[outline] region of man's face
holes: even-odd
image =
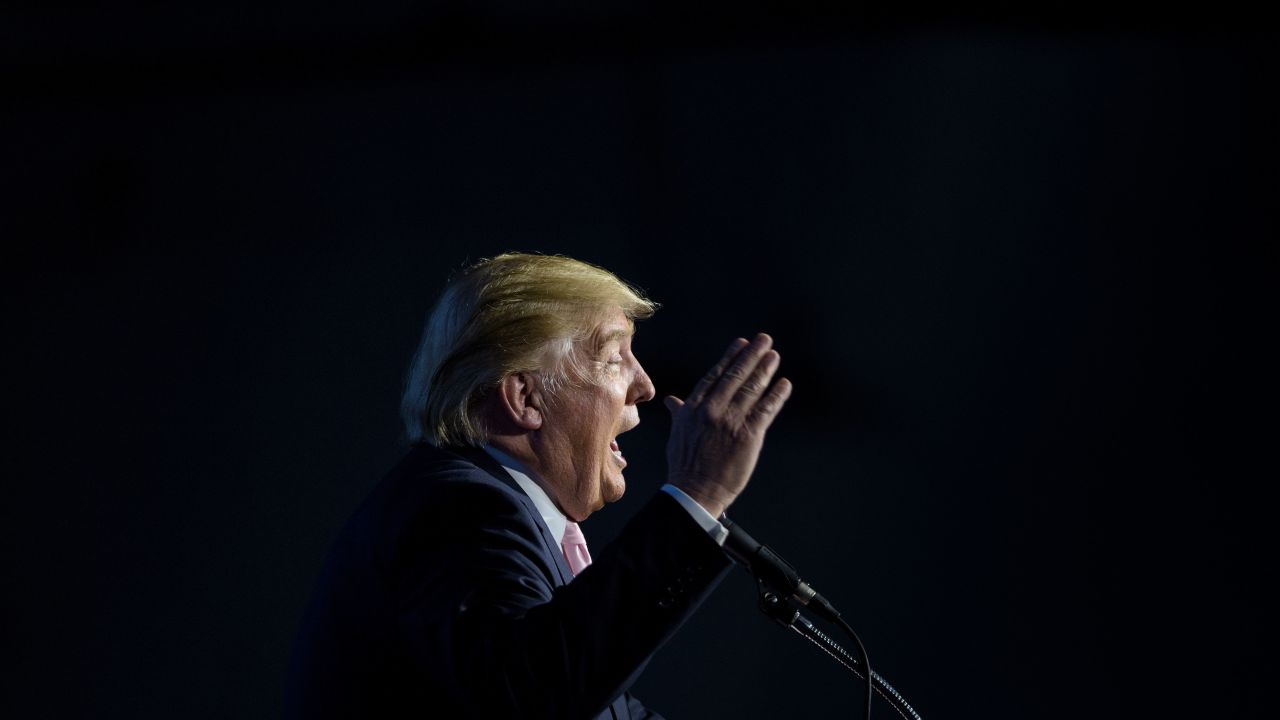
[[[605,504],[620,499],[625,491],[624,469],[626,465],[616,437],[640,424],[636,404],[654,398],[654,386],[631,351],[632,324],[620,309],[615,308],[597,328],[592,339],[574,351],[580,354],[578,360],[589,376],[586,382],[565,385],[554,402],[546,409],[540,452],[547,489],[562,511],[573,521],[580,521]]]

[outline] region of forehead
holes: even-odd
[[[623,342],[631,337],[635,331],[634,322],[619,309],[614,309],[594,329],[591,336],[591,343],[594,347],[599,348],[613,341]]]

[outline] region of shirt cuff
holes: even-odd
[[[699,504],[684,492],[670,483],[662,485],[661,490],[671,495],[710,536],[716,544],[722,546],[729,533],[728,529]]]

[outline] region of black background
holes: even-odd
[[[684,394],[732,337],[770,331],[796,388],[734,517],[796,564],[859,630],[874,664],[928,718],[1184,716],[1259,717],[1276,670],[1266,577],[1275,575],[1266,487],[1274,481],[1276,112],[1275,34],[1236,12],[1167,14],[1076,6],[1028,12],[988,5],[969,16],[917,6],[556,4],[369,4],[321,7],[275,1],[251,5],[5,8],[1,186],[7,333],[3,646],[0,707],[10,717],[275,717],[295,626],[327,547],[346,517],[402,452],[397,393],[423,318],[452,268],[507,249],[563,253],[607,266],[664,304],[635,344],[660,393]],[[635,692],[670,718],[852,715],[862,692],[813,648],[756,615],[752,582],[736,572],[650,666]],[[592,545],[604,545],[663,481],[666,411],[655,401],[622,443],[630,461],[628,496],[584,526]]]

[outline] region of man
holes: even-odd
[[[593,560],[577,525],[626,490],[619,436],[639,424],[636,405],[654,398],[655,389],[630,347],[635,321],[652,315],[656,305],[601,268],[564,257],[507,254],[476,263],[450,284],[431,313],[407,380],[402,412],[413,448],[356,512],[331,552],[295,648],[286,705],[290,717],[436,717],[639,718],[655,716],[626,692],[651,655],[671,636],[724,574],[729,562],[720,547],[726,531],[717,520],[747,484],[769,426],[791,392],[785,378],[770,384],[780,360],[767,335],[735,342],[685,399],[664,399],[674,421],[667,449],[669,482]]]

